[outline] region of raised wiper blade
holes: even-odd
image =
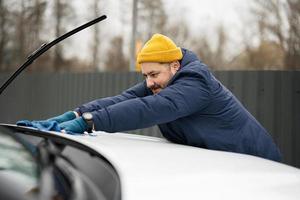
[[[0,91],[0,96],[2,93],[13,80],[25,69],[31,64],[32,64],[35,59],[36,59],[53,46],[65,39],[78,32],[107,18],[106,14],[101,16],[80,26],[72,30],[57,38],[49,43],[45,43],[43,44],[36,50],[28,56],[26,62],[18,68],[18,70],[1,86]]]

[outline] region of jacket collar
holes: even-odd
[[[188,50],[184,48],[181,48],[183,56],[182,60],[180,61],[181,67],[182,68],[189,64],[189,63],[193,62],[197,60],[199,60],[196,55],[196,54],[191,51]]]

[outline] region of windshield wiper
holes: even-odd
[[[40,47],[28,56],[26,62],[18,68],[18,70],[1,86],[0,91],[0,96],[2,93],[11,82],[25,69],[31,64],[32,64],[34,60],[35,60],[45,52],[53,46],[65,39],[78,32],[84,29],[101,21],[107,18],[106,14],[101,16],[76,28],[68,32],[52,41],[51,42],[42,44]]]

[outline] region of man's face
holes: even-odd
[[[141,67],[142,73],[146,80],[147,86],[154,93],[152,94],[156,94],[166,87],[168,83],[170,80],[178,70],[180,66],[179,61],[174,61],[176,62],[168,63],[159,63],[151,62],[141,63]]]

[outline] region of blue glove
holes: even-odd
[[[67,134],[68,133],[71,134],[82,133],[87,130],[88,127],[87,124],[82,117],[81,117],[68,121],[64,122],[60,124],[59,125],[59,126],[61,130],[65,130]]]
[[[68,111],[61,115],[45,120],[48,121],[56,121],[57,123],[61,123],[71,120],[75,119],[76,117],[75,113],[72,111]]]

